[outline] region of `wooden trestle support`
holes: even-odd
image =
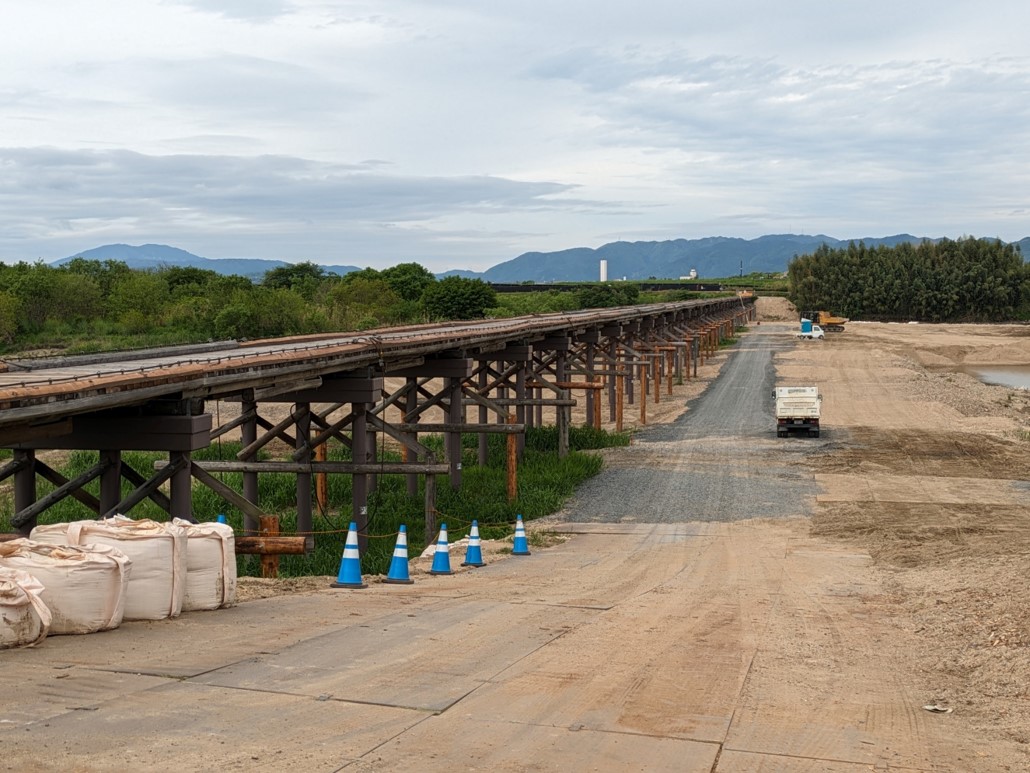
[[[552,419],[558,434],[560,455],[568,454],[572,407],[584,400],[586,426],[601,427],[605,401],[608,424],[621,431],[624,405],[638,404],[645,421],[647,400],[660,401],[663,381],[670,395],[674,380],[690,379],[726,337],[755,317],[753,305],[743,303],[699,316],[645,316],[629,322],[570,328],[562,333],[505,342],[501,348],[457,347],[432,355],[380,361],[376,366],[314,375],[295,373],[274,384],[235,390],[216,398],[240,403],[239,416],[215,428],[209,406],[218,390],[210,389],[200,397],[182,395],[142,401],[138,405],[66,418],[28,436],[0,429],[0,447],[12,448],[14,457],[0,468],[0,480],[13,477],[14,527],[26,535],[46,508],[71,495],[100,518],[127,512],[147,498],[173,517],[193,520],[192,483],[206,486],[243,514],[245,531],[261,553],[260,520],[268,514],[261,509],[258,481],[262,473],[290,473],[296,476],[297,530],[311,549],[314,511],[313,481],[327,475],[352,475],[351,513],[340,522],[356,521],[362,550],[367,546],[368,503],[381,475],[406,475],[409,495],[423,494],[427,542],[436,531],[436,477],[443,474],[454,489],[462,486],[462,434],[478,434],[477,463],[486,464],[488,434],[501,433],[514,436],[514,458],[521,459],[526,430]],[[43,449],[100,450],[98,463],[70,481],[36,456]],[[233,430],[239,430],[242,447],[234,461],[196,461],[191,455]],[[164,451],[169,458],[148,471],[132,469],[122,456],[127,450]],[[287,460],[263,461],[258,454],[276,439],[295,449]],[[402,462],[377,462],[380,442],[388,437],[402,448]],[[323,450],[329,440],[350,448],[352,462],[325,461]],[[275,424],[260,415],[262,405],[289,404],[289,416]],[[217,477],[220,472],[242,473],[242,491],[233,490]],[[425,434],[443,434],[442,456],[419,440]],[[56,487],[37,499],[36,476]],[[424,419],[431,408],[443,413],[444,421],[431,423]],[[99,497],[84,487],[99,479]],[[296,550],[277,537],[281,553]],[[130,482],[133,491],[122,495],[122,480]]]

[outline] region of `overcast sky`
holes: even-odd
[[[1014,240],[1030,235],[1030,5],[1023,0],[726,0],[704,3],[669,0],[433,0],[349,2],[306,0],[36,0],[5,3],[0,48],[0,260],[53,260],[108,243],[165,243],[208,257],[254,257],[380,267],[413,260],[438,271],[453,268],[483,269],[529,250],[545,251],[622,241],[817,232],[840,238],[910,233],[921,236],[988,236]]]

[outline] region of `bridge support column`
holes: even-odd
[[[586,344],[584,356],[585,374],[585,380],[589,382],[593,382],[595,377],[595,372],[596,344],[592,342]],[[595,427],[595,401],[600,399],[600,395],[594,390],[590,389],[586,390],[585,401],[585,419],[584,424],[588,427]]]
[[[99,511],[101,516],[111,512],[121,500],[121,452],[117,450],[100,450],[100,462],[107,462],[107,467],[100,475],[100,495],[99,499],[100,505]]]
[[[462,459],[461,432],[456,430],[445,433],[445,439],[448,460],[450,464],[450,484],[452,489],[456,490],[460,488],[462,480]],[[446,381],[448,396],[448,424],[459,425],[464,423],[463,393],[460,378],[448,377]]]
[[[241,438],[242,446],[246,448],[257,441],[257,402],[252,399],[252,389],[249,400],[246,396],[241,403],[241,415],[247,417],[241,425]],[[243,482],[243,498],[256,506],[259,505],[258,472],[242,472]],[[259,528],[258,518],[244,512],[244,535],[251,536],[257,535]],[[252,456],[244,461],[253,460]]]
[[[297,533],[308,537],[312,530],[312,475],[308,473],[298,473],[296,479],[297,515]],[[293,411],[296,426],[295,447],[302,455],[296,460],[301,463],[308,464],[312,461],[312,451],[310,446],[311,432],[311,416],[310,403],[295,403]]]
[[[352,476],[352,520],[357,524],[359,548],[362,552],[368,548],[368,482],[367,475],[355,472]],[[353,403],[352,408],[353,415],[352,430],[352,461],[356,463],[363,463],[367,457],[367,403]]]
[[[571,419],[571,406],[556,406],[556,426],[558,437],[558,454],[561,459],[569,454],[569,427]],[[564,351],[557,355],[555,363],[556,380],[560,383],[567,381],[567,355]],[[570,390],[562,388],[558,396],[562,399],[569,399]]]
[[[488,459],[488,437],[485,433],[478,436],[478,464],[481,466],[486,466]],[[489,372],[488,361],[483,361],[478,376],[477,384],[480,394],[484,393],[488,384]],[[487,406],[479,405],[478,410],[478,424],[484,424],[489,423],[488,411]]]
[[[516,373],[515,398],[519,401],[516,405],[515,415],[517,424],[526,424],[527,410],[523,402],[526,398],[526,376],[527,374],[526,361],[523,361]],[[520,461],[523,457],[525,446],[525,434],[522,433],[516,436],[516,449],[517,457]]]
[[[368,426],[367,431],[366,458],[363,460],[367,463],[374,463],[377,461],[379,452],[377,431],[373,426]],[[374,473],[368,476],[369,486],[369,493],[374,494],[378,488],[378,475]],[[375,405],[368,405],[367,410],[372,411]]]
[[[36,500],[35,461],[35,452],[31,450],[14,450],[14,460],[23,464],[14,474],[14,512],[18,513],[34,504]],[[36,525],[38,519],[34,518],[19,528],[20,533],[27,536]]]
[[[622,349],[622,369],[628,374],[623,377],[624,381],[624,388],[626,404],[633,405],[635,401],[635,392],[634,387],[635,379],[634,375],[633,356],[629,350]]]
[[[169,462],[174,465],[181,462],[181,466],[172,476],[170,480],[169,515],[171,519],[179,518],[193,522],[196,521],[192,511],[191,451],[171,451],[169,455]]]
[[[407,421],[414,424],[418,424],[419,416],[417,411],[418,405],[418,390],[417,385],[418,379],[412,376],[406,379],[407,392],[405,398],[404,414]],[[407,494],[413,498],[418,496],[418,474],[407,474],[406,479]],[[406,453],[408,460],[416,462],[425,461],[409,449]],[[407,435],[413,440],[418,441],[418,432],[411,432]]]

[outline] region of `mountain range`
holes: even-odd
[[[717,278],[757,272],[783,272],[793,256],[809,254],[823,244],[833,248],[846,247],[849,242],[864,242],[867,247],[892,246],[905,242],[918,243],[927,238],[905,234],[844,240],[822,235],[781,234],[764,236],[749,240],[729,237],[714,237],[660,241],[614,242],[595,248],[581,247],[552,252],[528,252],[480,272],[457,270],[440,273],[439,277],[455,275],[498,283],[581,281],[598,280],[600,260],[608,261],[608,279],[662,279],[687,277],[693,269],[699,278]],[[60,265],[78,257],[94,260],[118,260],[137,270],[166,266],[187,266],[216,271],[221,274],[238,274],[259,282],[267,271],[291,263],[277,260],[237,258],[208,259],[168,245],[147,244],[139,246],[112,244],[97,247],[57,261],[53,265]],[[347,265],[322,265],[327,272],[343,275],[361,267]],[[1030,250],[1030,236],[1016,242],[1025,256]]]
[[[214,271],[219,274],[244,276],[255,281],[260,281],[266,272],[278,267],[290,265],[288,261],[242,258],[227,258],[213,259],[201,257],[182,249],[165,245],[147,244],[136,246],[124,244],[111,244],[98,247],[55,261],[52,265],[62,265],[76,258],[99,261],[110,260],[122,261],[134,269],[154,269],[166,266],[191,267]],[[356,266],[324,265],[324,270],[341,275],[361,269]]]

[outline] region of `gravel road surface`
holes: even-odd
[[[791,349],[794,345],[784,325],[768,325],[754,329],[736,347],[709,389],[690,404],[690,410],[672,423],[647,427],[637,434],[632,446],[607,455],[605,471],[582,486],[561,518],[571,522],[629,522],[662,523],[693,521],[730,521],[758,517],[778,517],[803,514],[817,492],[811,474],[800,467],[805,458],[833,441],[829,431],[819,439],[798,438],[776,439],[771,393],[775,384],[774,353]]]

